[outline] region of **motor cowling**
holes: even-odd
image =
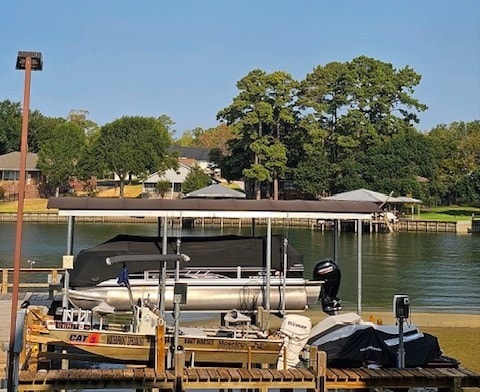
[[[323,311],[329,314],[335,314],[341,309],[340,300],[337,296],[338,294],[341,278],[341,271],[337,264],[331,259],[324,259],[315,264],[313,272],[313,280],[318,281],[324,281],[320,295],[318,300],[322,302]]]

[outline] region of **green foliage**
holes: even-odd
[[[479,179],[480,155],[480,121],[477,120],[469,123],[459,122],[448,125],[440,125],[431,130],[427,136],[429,140],[433,145],[434,157],[436,164],[432,174],[431,193],[437,195],[438,201],[442,204],[476,204],[479,202],[478,189],[480,188]]]
[[[169,131],[165,126],[165,118],[159,119],[135,116],[131,117],[125,116],[101,127],[99,134],[95,139],[91,147],[93,162],[90,164],[98,170],[103,169],[104,173],[111,172],[117,175],[120,181],[120,197],[124,196],[124,185],[127,178],[134,175],[139,176],[158,171],[162,171],[176,166],[176,159],[167,152],[171,142]]]
[[[207,174],[198,166],[194,166],[189,173],[186,178],[182,185],[182,193],[186,194],[191,192],[205,187],[211,184],[211,180],[208,174]]]
[[[57,189],[65,185],[77,175],[77,167],[85,149],[85,137],[83,129],[76,124],[68,122],[57,125],[43,141],[38,154],[38,167],[47,178],[47,183],[51,189]]]
[[[240,153],[234,159],[226,158],[222,165],[222,171],[228,178],[232,176],[230,169],[240,172],[248,179],[254,182],[256,197],[260,199],[260,183],[266,181],[278,182],[278,176],[285,172],[287,159],[286,148],[284,138],[294,126],[296,114],[293,108],[292,101],[298,84],[289,74],[280,71],[269,74],[259,69],[252,71],[237,83],[239,94],[233,99],[233,103],[219,112],[216,117],[231,125],[236,137],[230,141],[230,151]],[[278,199],[278,192],[274,186],[274,198]],[[238,164],[232,166],[232,159]]]
[[[165,198],[166,195],[171,189],[172,184],[168,181],[164,180],[160,180],[155,184],[155,188],[162,198]]]
[[[0,200],[3,200],[5,196],[6,192],[5,188],[2,186],[0,186]]]
[[[67,120],[60,118],[47,117],[43,115],[37,110],[31,112],[29,120],[28,143],[29,152],[39,152],[42,143],[48,140],[52,139],[52,133],[57,125],[64,124]]]
[[[20,147],[20,139],[22,115],[20,103],[15,103],[8,100],[0,101],[0,154],[4,154],[15,151],[19,151]]]

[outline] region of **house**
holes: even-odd
[[[20,176],[20,162],[21,152],[11,152],[0,156],[0,185],[4,190],[6,195],[13,195],[18,194],[19,190],[18,188]],[[44,178],[37,166],[38,156],[36,153],[28,153],[26,161],[26,175],[25,198],[39,198],[39,193],[38,184],[43,182]]]
[[[171,184],[170,193],[170,199],[176,198],[180,194],[182,189],[182,185],[191,170],[190,166],[180,161],[177,169],[169,169],[165,171],[165,173],[161,174],[158,172],[152,174],[143,181],[143,193],[144,197],[149,198],[158,197],[159,195],[158,191],[156,186],[159,181],[165,181]]]
[[[0,156],[0,181],[10,181],[14,182],[19,180],[20,176],[20,160],[21,152],[11,152]],[[35,153],[28,153],[26,163],[26,176],[27,182],[34,180],[38,181],[42,178],[40,170],[37,167],[38,155]]]

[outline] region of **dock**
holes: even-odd
[[[467,369],[461,368],[408,368],[404,369],[392,368],[371,369],[365,368],[327,368],[326,354],[320,352],[313,356],[309,367],[284,370],[253,368],[219,368],[185,367],[180,354],[178,363],[183,364],[176,369],[160,371],[150,368],[129,367],[121,368],[22,370],[19,375],[19,391],[51,391],[81,389],[114,389],[129,388],[139,390],[169,390],[174,391],[211,389],[216,390],[255,390],[266,392],[272,389],[279,390],[308,390],[320,392],[337,389],[374,389],[378,390],[396,388],[436,388],[440,391],[460,391],[466,388],[480,388],[480,375]],[[4,328],[0,329],[0,340],[5,344],[9,339],[8,333],[10,318],[11,296],[3,293],[0,297],[0,316],[6,321]],[[25,300],[35,301],[45,299],[45,293],[20,293],[19,304]],[[7,352],[0,352],[0,377],[4,380]]]
[[[480,388],[480,376],[465,369],[326,369],[323,373],[319,374],[311,369],[291,369],[287,370],[228,368],[186,368],[180,373],[173,371],[157,372],[153,369],[142,368],[140,369],[88,369],[52,370],[45,372],[20,372],[19,391],[52,391],[64,389],[94,388],[103,389],[135,388],[142,390],[162,389],[167,390],[200,390],[211,389],[216,390],[251,389],[266,392],[271,389],[323,391],[337,389],[368,389],[428,387],[438,388],[443,390],[460,391],[464,388]]]

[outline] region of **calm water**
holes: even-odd
[[[364,234],[362,238],[363,274],[362,309],[383,308],[391,309],[393,294],[409,294],[413,310],[426,310],[480,313],[480,236],[474,235],[437,234],[418,233]],[[61,256],[66,252],[67,234],[67,225],[62,223],[24,223],[22,259],[22,267],[29,267],[27,260],[35,260],[35,267],[57,267],[61,265]],[[286,235],[293,246],[304,255],[306,276],[310,277],[314,262],[333,255],[333,233],[298,229],[273,228],[274,233]],[[156,224],[129,224],[121,225],[76,223],[75,228],[74,254],[85,248],[98,244],[118,234],[156,235]],[[341,233],[339,239],[338,262],[342,270],[342,280],[340,294],[345,308],[355,310],[357,305],[357,239],[355,233]],[[15,223],[0,223],[0,267],[11,267],[13,263]],[[250,234],[249,229],[239,230],[235,228],[213,229],[197,229],[183,230],[183,235]],[[178,229],[169,229],[169,235],[178,236]],[[257,235],[265,234],[265,229],[257,226]]]

